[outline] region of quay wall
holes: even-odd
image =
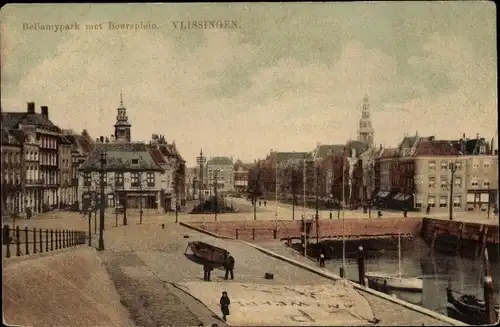
[[[349,238],[368,237],[380,237],[396,235],[399,233],[404,234],[417,235],[420,233],[422,221],[420,218],[385,218],[366,220],[368,219],[354,219],[350,218],[343,220],[334,219],[330,220],[319,220],[319,237],[323,239],[336,238],[340,238],[344,235]],[[215,234],[227,237],[249,241],[264,241],[278,239],[297,238],[301,236],[302,230],[302,220],[261,221],[258,220],[254,221],[192,222],[191,225]],[[309,220],[311,227],[309,235],[316,238],[316,222]]]

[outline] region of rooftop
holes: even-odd
[[[207,160],[207,165],[233,165],[233,162],[231,158],[225,157],[214,157]]]
[[[95,148],[88,159],[85,162],[80,169],[82,171],[97,171],[101,169],[100,154],[104,152],[107,155],[106,162],[103,167],[104,171],[163,171],[163,170],[153,157],[148,146],[144,143],[97,143]]]

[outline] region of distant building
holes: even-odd
[[[226,193],[234,189],[234,181],[233,166],[234,164],[232,158],[224,157],[214,157],[209,159],[206,164],[206,172],[204,175],[206,179],[205,181],[206,189],[206,193],[214,195],[215,189],[215,178],[217,174],[217,192],[220,192],[220,194]]]
[[[22,154],[24,134],[14,133],[18,131],[9,131],[2,127],[1,144],[2,165],[1,163],[2,179],[1,187],[2,189],[2,195],[1,210],[2,214],[12,213],[12,214],[21,212],[23,196],[23,178],[24,172],[22,168],[24,159]]]
[[[234,173],[234,190],[238,192],[243,193],[247,191],[248,187],[248,177],[251,166],[251,164],[244,164],[241,160],[237,160],[234,165],[233,169]]]

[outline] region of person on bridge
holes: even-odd
[[[226,291],[225,291],[221,293],[223,294],[222,295],[220,299],[221,312],[222,312],[224,322],[225,321],[228,321],[227,320],[226,316],[230,315],[229,307],[230,303],[230,300],[228,296]]]
[[[229,273],[232,281],[234,278],[234,270],[235,260],[233,256],[229,253],[228,254],[224,267],[225,269],[225,275],[224,279],[228,281]]]

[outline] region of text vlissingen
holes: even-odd
[[[232,20],[203,20],[199,21],[173,21],[174,28],[179,29],[225,29],[240,28],[238,21]]]

